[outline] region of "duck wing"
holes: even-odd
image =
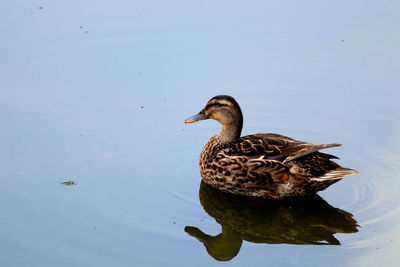
[[[246,186],[246,184],[253,186],[265,186],[280,181],[284,181],[288,178],[289,167],[282,163],[283,160],[287,158],[277,147],[268,143],[266,139],[256,135],[251,135],[240,138],[218,152],[213,163],[216,169],[226,170],[225,176],[231,176],[237,178],[232,180],[242,183]]]
[[[341,144],[334,143],[330,144],[316,144],[300,141],[281,135],[268,133],[269,134],[257,134],[245,136],[238,139],[223,150],[224,154],[228,156],[237,156],[241,155],[253,159],[276,160],[284,163],[301,157],[310,154],[319,150],[332,147],[341,146]],[[331,159],[337,157],[329,155]]]

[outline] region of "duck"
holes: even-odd
[[[342,167],[332,159],[339,159],[333,155],[320,152],[319,150],[341,146],[339,143],[317,144],[299,141],[283,135],[271,133],[259,133],[241,137],[243,122],[243,116],[240,106],[233,97],[226,95],[217,95],[209,100],[201,111],[185,120],[185,123],[194,123],[202,120],[213,119],[219,122],[222,126],[221,131],[210,139],[201,151],[199,163],[201,178],[207,184],[224,192],[234,194],[256,198],[269,199],[283,199],[292,197],[307,196],[323,190],[347,176],[359,173],[352,169]]]

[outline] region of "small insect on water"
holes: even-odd
[[[70,180],[70,181],[61,182],[61,184],[69,186],[73,185],[77,185],[77,183],[73,181]]]

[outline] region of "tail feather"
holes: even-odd
[[[346,176],[353,175],[359,173],[359,172],[352,169],[341,167],[339,167],[321,176],[313,178],[310,179],[313,181],[321,181],[334,180],[338,180],[343,178]]]
[[[320,150],[328,148],[341,146],[341,144],[336,143],[333,143],[329,144],[324,144],[320,145],[310,144],[308,145],[304,148],[298,151],[292,155],[285,159],[283,163],[296,159],[301,157],[312,153]]]

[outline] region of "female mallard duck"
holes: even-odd
[[[243,123],[243,117],[240,107],[233,97],[220,95],[212,98],[201,112],[185,120],[185,124],[207,119],[214,119],[222,124],[222,131],[210,139],[201,152],[199,165],[202,178],[208,184],[225,192],[249,196],[268,198],[282,198],[309,195],[326,188],[346,176],[358,173],[354,170],[342,167],[329,159],[338,157],[317,151],[322,149],[339,146],[337,143],[319,145],[295,140],[286,136],[275,134],[257,134],[240,137]]]

